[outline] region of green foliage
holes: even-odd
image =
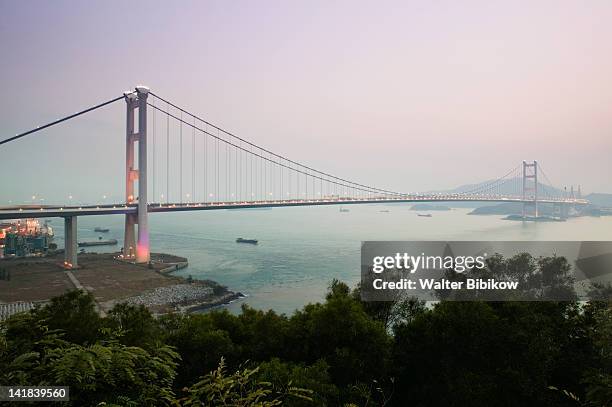
[[[288,362],[284,362],[277,358],[273,358],[271,361],[262,363],[259,367],[259,371],[257,375],[258,379],[272,384],[272,388],[282,394],[292,394],[291,389],[295,387],[307,389],[311,390],[310,399],[299,398],[293,397],[288,399],[288,404],[292,406],[310,406],[314,405],[321,406],[335,405],[339,404],[339,389],[333,384],[328,373],[329,367],[325,361],[321,359],[309,366]]]
[[[595,312],[595,323],[594,328],[590,333],[596,350],[599,356],[599,365],[590,367],[586,371],[584,378],[584,382],[587,386],[586,391],[586,400],[593,405],[608,406],[612,406],[612,303],[608,303],[608,307],[599,307]]]
[[[391,344],[391,340],[381,322],[372,320],[365,312],[359,303],[354,300],[346,286],[332,285],[325,304],[309,304],[292,316],[289,322],[287,359],[311,364],[322,358],[330,365],[330,374],[333,383],[340,387],[346,387],[359,382],[370,382],[374,379],[379,379],[385,376]]]
[[[238,352],[227,331],[217,328],[214,324],[210,314],[199,314],[189,316],[171,315],[164,318],[160,321],[166,335],[165,342],[176,349],[181,356],[182,361],[179,367],[175,386],[181,388],[193,384],[195,380],[216,368],[220,359],[224,357],[236,362]]]
[[[162,332],[158,323],[149,311],[142,305],[136,306],[122,303],[115,306],[109,313],[104,325],[116,332],[121,332],[120,343],[130,346],[140,346],[146,349],[153,347],[160,341]]]
[[[396,325],[410,321],[425,310],[425,302],[411,297],[400,291],[396,292],[394,301],[361,301],[361,286],[359,283],[352,293],[352,296],[354,300],[360,303],[366,313],[373,319],[382,322],[387,331],[391,331]]]
[[[76,291],[54,299],[47,307],[14,316],[0,325],[0,385],[70,385],[71,405],[156,406],[160,405],[295,406],[403,406],[456,405],[549,406],[558,405],[611,406],[612,394],[612,312],[609,303],[601,302],[458,302],[443,301],[431,306],[401,295],[391,302],[361,302],[359,286],[353,290],[340,281],[333,280],[323,303],[309,304],[289,316],[243,306],[238,316],[222,309],[195,315],[172,314],[157,318],[144,308],[119,303],[104,319],[98,316],[92,295]],[[506,259],[496,255],[489,259],[487,273],[500,273],[519,282],[535,296],[550,288],[573,296],[569,274],[570,266],[562,257],[535,258],[525,253]],[[610,286],[593,286],[597,298],[606,298]]]
[[[85,347],[78,345],[71,345],[65,348],[56,349],[49,353],[46,363],[47,374],[46,378],[48,382],[71,386],[71,400],[78,405],[92,405],[101,401],[119,402],[118,398],[134,401],[138,405],[154,406],[159,405],[170,405],[174,399],[172,385],[179,356],[167,346],[162,346],[151,354],[140,347],[129,347],[113,341],[103,344],[96,344]]]
[[[98,314],[93,296],[89,293],[85,293],[79,290],[73,290],[61,296],[53,298],[49,305],[41,309],[38,318],[46,321],[46,325],[52,330],[57,329],[62,329],[66,340],[74,343],[81,344],[94,343],[98,337],[99,331],[101,327],[101,319]]]
[[[519,289],[511,295],[507,293],[503,293],[504,300],[529,301],[548,299],[571,301],[575,301],[577,296],[573,286],[574,280],[571,274],[571,266],[565,257],[554,256],[534,258],[530,253],[521,253],[509,258],[505,258],[497,253],[486,259],[486,266],[483,270],[475,268],[462,272],[457,272],[451,269],[445,271],[445,278],[452,281],[465,282],[468,278],[493,279],[507,281],[517,281]],[[495,301],[502,297],[502,293],[490,290],[437,290],[438,297],[442,300],[468,300]]]
[[[306,401],[310,400],[310,391],[289,385],[284,392],[275,391],[271,382],[257,380],[258,369],[241,368],[232,374],[227,375],[224,359],[221,359],[218,368],[205,376],[188,390],[189,396],[182,400],[182,404],[186,406],[236,406],[271,407],[283,404],[283,398],[292,397]]]

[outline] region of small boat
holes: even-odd
[[[389,210],[380,210],[381,213],[389,213]]]
[[[340,206],[339,212],[348,212],[351,210],[341,207]]]
[[[96,232],[105,233],[109,232],[109,229],[107,228],[95,227],[94,230]]]
[[[419,217],[432,217],[432,215],[430,214],[418,214]]]
[[[115,239],[105,240],[101,240],[101,238],[97,241],[91,241],[79,242],[78,245],[80,247],[99,246],[108,245],[115,245],[119,242]]]
[[[241,243],[252,244],[257,245],[258,244],[258,240],[254,239],[250,239],[238,238],[236,239],[236,243]]]

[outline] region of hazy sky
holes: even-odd
[[[140,83],[246,138],[291,158],[356,181],[402,191],[442,189],[500,176],[523,160],[538,159],[554,184],[582,184],[584,191],[612,192],[612,3],[608,1],[424,1],[420,2],[250,1],[155,2],[151,1],[0,1],[0,135],[2,139],[68,113],[115,96]],[[105,111],[48,132],[0,147],[0,201],[23,200],[35,193],[52,198],[70,193],[86,198],[101,193],[120,196],[123,190],[124,130],[124,102]]]

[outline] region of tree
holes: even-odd
[[[372,320],[365,312],[359,303],[353,299],[348,288],[344,283],[336,283],[331,286],[325,304],[309,304],[290,318],[287,342],[287,358],[293,361],[311,364],[322,358],[330,365],[329,373],[333,383],[342,389],[360,382],[370,383],[375,379],[381,380],[385,377],[391,341],[382,323]]]
[[[72,405],[96,405],[102,402],[109,402],[123,405],[154,406],[172,404],[174,397],[172,386],[179,357],[169,346],[163,345],[149,351],[133,346],[126,346],[113,339],[96,340],[92,343],[85,345],[70,342],[65,339],[66,335],[61,330],[49,330],[44,319],[39,318],[41,313],[32,312],[17,315],[4,322],[1,330],[2,334],[0,342],[0,380],[1,384],[37,386],[58,385],[70,386],[70,399]],[[24,337],[14,336],[24,332],[29,333]],[[28,331],[24,325],[30,326]]]
[[[175,348],[182,360],[178,368],[178,372],[175,383],[175,388],[181,388],[191,385],[200,377],[218,367],[218,362],[222,357],[231,359],[234,363],[238,363],[237,348],[230,338],[228,332],[217,328],[214,324],[210,314],[195,314],[193,315],[170,315],[162,318],[160,322],[164,333],[164,339],[165,343]]]
[[[91,294],[80,290],[74,290],[62,295],[51,299],[51,303],[38,311],[37,318],[45,321],[46,326],[52,330],[59,329],[64,332],[64,339],[70,342],[83,345],[89,343],[93,343],[97,340],[101,326],[101,318],[96,310],[96,306],[94,298]]]
[[[108,316],[104,321],[106,326],[111,329],[120,336],[119,340],[122,344],[130,346],[139,346],[147,349],[154,346],[162,340],[161,335],[161,330],[157,322],[148,309],[142,305],[136,306],[125,303],[121,303],[116,305],[109,311]]]
[[[608,303],[606,307],[601,306],[596,310],[595,319],[595,325],[591,334],[599,359],[598,363],[586,369],[583,382],[586,386],[586,401],[593,405],[612,406],[612,303]]]
[[[360,303],[366,313],[373,319],[381,322],[387,331],[391,332],[397,324],[410,321],[425,310],[425,302],[414,297],[408,295],[400,291],[397,292],[393,301],[361,301],[361,286],[360,282],[352,292],[352,296],[354,300]]]

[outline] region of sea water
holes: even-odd
[[[347,205],[348,212],[340,212],[338,206],[300,207],[267,209],[221,210],[149,214],[151,250],[186,257],[190,266],[175,273],[180,276],[214,280],[248,296],[227,306],[231,311],[238,311],[244,302],[258,309],[273,309],[279,312],[289,313],[309,302],[321,301],[330,282],[335,278],[354,286],[360,278],[360,247],[363,240],[568,240],[612,240],[612,217],[583,217],[570,219],[566,222],[521,222],[505,220],[499,215],[469,215],[470,209],[463,208],[446,211],[431,211],[432,217],[420,217],[406,204],[378,205]],[[120,241],[117,246],[87,248],[88,251],[117,251],[122,246],[123,216],[78,217],[78,241],[115,238]],[[63,246],[63,225],[60,219],[53,219],[58,245]],[[259,240],[257,245],[235,243],[237,237]],[[95,226],[110,228],[109,233],[94,233]]]

